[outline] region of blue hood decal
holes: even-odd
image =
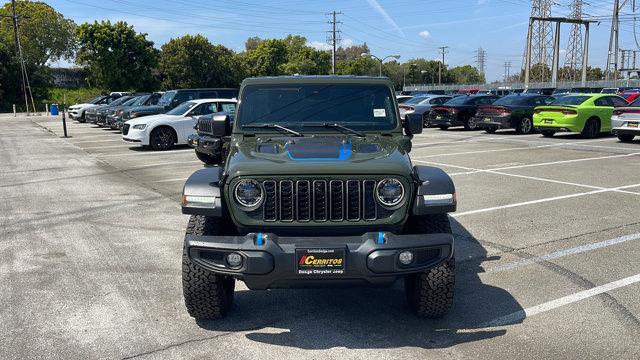
[[[305,139],[297,139],[284,145],[284,149],[287,153],[290,159],[294,161],[345,161],[349,159],[352,153],[352,143],[338,138],[309,138]]]

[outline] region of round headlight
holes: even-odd
[[[404,198],[404,187],[400,181],[396,179],[384,179],[379,182],[377,186],[376,191],[377,198],[381,205],[385,207],[393,207],[397,206],[401,204]]]
[[[238,203],[244,207],[251,209],[255,209],[261,204],[263,197],[263,193],[262,188],[258,182],[250,179],[249,179],[239,181],[235,187],[235,197]]]

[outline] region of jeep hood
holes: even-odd
[[[394,138],[386,136],[370,136],[363,138],[344,136],[318,136],[300,137],[264,137],[237,139],[232,140],[229,161],[227,167],[227,174],[232,177],[241,176],[280,175],[284,176],[291,175],[338,175],[342,174],[365,175],[393,174],[408,177],[413,171],[409,157],[406,151],[398,145]]]

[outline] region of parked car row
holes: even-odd
[[[545,137],[550,137],[559,132],[578,132],[585,138],[594,138],[603,133],[612,133],[624,142],[632,141],[635,136],[640,136],[640,98],[636,96],[631,104],[623,95],[634,90],[624,89],[621,94],[607,92],[578,94],[569,92],[550,95],[548,89],[532,89],[526,92],[512,94],[502,97],[495,94],[480,92],[475,95],[465,95],[456,97],[419,94],[399,105],[401,116],[406,119],[420,116],[425,127],[434,126],[446,131],[449,127],[462,126],[467,130],[477,130],[482,129],[489,133],[493,133],[500,129],[515,129],[518,134],[528,134],[538,131]]]
[[[73,105],[69,109],[69,117],[80,122],[86,122],[121,131],[123,141],[139,144],[144,147],[149,147],[154,150],[168,150],[177,145],[187,144],[189,137],[197,135],[196,126],[199,117],[217,113],[234,114],[237,102],[238,90],[226,88],[211,88],[207,89],[182,89],[163,92],[133,94],[116,92],[94,98],[82,104]]]

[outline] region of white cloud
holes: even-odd
[[[367,3],[383,17],[394,29],[396,31],[404,37],[402,38],[406,38],[406,36],[402,30],[398,25],[390,16],[387,12],[380,4],[377,0],[367,0]]]
[[[426,39],[430,39],[431,37],[430,31],[424,30],[420,32],[419,31],[418,35],[423,38]]]

